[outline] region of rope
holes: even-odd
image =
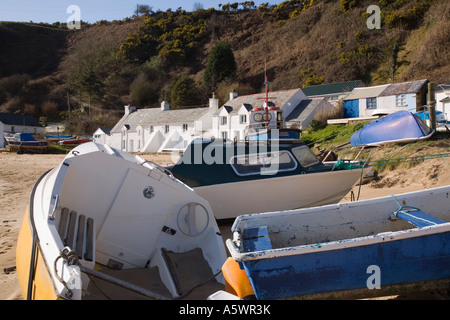
[[[388,164],[399,163],[407,162],[422,161],[433,159],[448,157],[450,157],[450,153],[444,153],[440,154],[426,155],[421,156],[417,156],[401,158],[387,159],[373,160],[369,160],[368,163],[369,164],[374,166],[379,165],[384,165],[383,167]]]

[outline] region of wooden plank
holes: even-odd
[[[94,253],[94,221],[91,217],[87,219],[86,228],[86,246],[84,255],[84,259],[88,261],[93,261]]]
[[[71,211],[69,215],[69,224],[66,238],[65,239],[65,245],[71,248],[74,248],[75,230],[77,222],[77,214],[75,211]]]
[[[67,225],[69,210],[68,208],[63,208],[61,211],[61,217],[58,229],[58,232],[61,238],[61,240],[65,241]]]
[[[397,217],[402,219],[412,224],[417,227],[421,228],[422,227],[435,225],[439,224],[446,223],[446,222],[440,219],[430,215],[420,210],[410,210],[412,211],[405,210],[401,210],[396,213]]]
[[[84,215],[79,215],[78,221],[78,225],[75,250],[77,253],[78,258],[82,258],[84,249],[84,245],[86,232],[86,223],[85,221],[86,219]]]
[[[267,226],[261,226],[259,227],[244,229],[243,234],[243,241],[244,251],[247,252],[267,250],[273,249],[271,243]]]

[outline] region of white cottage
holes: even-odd
[[[98,143],[105,144],[109,144],[109,140],[110,136],[111,128],[98,128],[93,134],[93,141]]]
[[[368,117],[393,113],[402,110],[406,110],[412,112],[421,111],[426,102],[426,93],[428,80],[423,80],[375,86],[367,87],[356,87],[344,100],[344,117],[349,118]]]
[[[163,101],[160,108],[140,109],[129,106],[125,106],[125,114],[111,130],[108,144],[113,147],[129,152],[153,152],[172,151],[177,150],[181,151],[196,137],[211,129],[211,118],[213,113],[217,111],[218,107],[218,99],[210,99],[208,107],[171,110],[168,102]]]
[[[0,113],[0,148],[4,148],[6,145],[4,137],[6,135],[11,135],[17,133],[30,133],[34,135],[45,135],[45,128],[34,118],[30,116],[26,115],[12,114]]]
[[[344,118],[349,118],[370,117],[378,114],[378,96],[390,85],[379,85],[381,86],[361,87],[355,88],[344,100]]]
[[[450,83],[446,83],[444,84],[440,84],[435,87],[435,89],[436,111],[440,111],[443,113],[444,117],[447,122],[450,121]]]
[[[179,151],[183,151],[194,138],[203,136],[207,132],[211,130],[211,120],[213,113],[217,111],[218,107],[218,100],[213,98],[209,102],[209,106],[204,108],[193,108],[174,110],[170,110],[170,106],[167,102],[163,102],[161,106],[160,112],[141,120],[137,127],[138,135],[138,142],[141,147],[141,151],[146,152]]]
[[[379,102],[378,109],[380,113],[387,114],[402,110],[406,110],[413,113],[424,110],[422,109],[427,103],[428,79],[391,84],[379,95]]]
[[[233,140],[243,140],[251,128],[262,128],[266,126],[267,122],[265,107],[266,93],[261,93],[242,96],[237,96],[234,92],[230,94],[230,100],[225,103],[213,116],[212,121],[212,134],[216,137]],[[303,101],[307,99],[306,95],[299,89],[269,92],[268,96],[269,106],[268,111],[269,127],[276,128],[283,127],[285,118]]]

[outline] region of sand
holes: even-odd
[[[31,190],[37,179],[46,171],[59,165],[65,155],[28,154],[18,155],[14,153],[0,152],[0,300],[11,299],[22,299],[18,284],[17,275],[15,271],[6,274],[3,269],[15,266],[15,259],[16,243],[23,216],[27,206]],[[410,170],[382,171],[380,175],[381,180],[370,182],[361,186],[354,186],[352,191],[356,197],[360,193],[359,200],[419,190],[441,186],[450,185],[449,158],[440,158],[426,161]],[[167,164],[171,162],[171,155],[147,155],[142,157],[160,164]],[[229,233],[230,225],[221,226],[225,238]],[[438,294],[434,296],[425,296],[432,299],[445,299],[449,297]],[[350,193],[341,202],[351,201]]]

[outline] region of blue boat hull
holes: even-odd
[[[380,289],[374,288],[375,277],[379,277],[379,283],[382,290],[384,286],[399,284],[415,283],[439,279],[450,278],[450,232],[445,232],[391,241],[385,241],[374,244],[334,250],[317,252],[266,259],[243,261],[242,263],[258,299],[276,299],[347,290],[360,289],[370,291]],[[378,269],[371,269],[372,265]]]

